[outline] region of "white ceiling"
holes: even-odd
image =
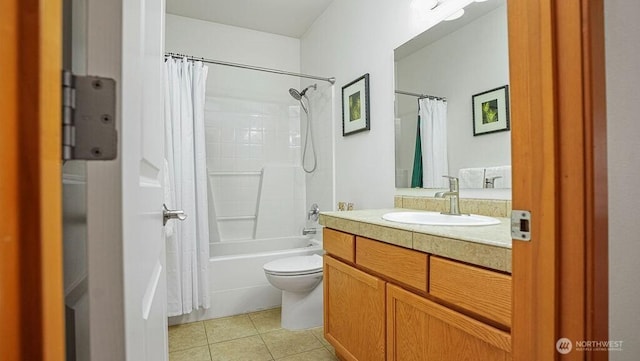
[[[414,53],[415,52],[453,32],[458,30],[479,18],[496,9],[506,4],[506,0],[498,0],[500,1],[474,2],[465,7],[464,15],[460,18],[452,21],[443,21],[398,47],[394,52],[396,61]]]
[[[167,13],[245,28],[297,38],[301,37],[330,4],[334,0],[166,0]]]

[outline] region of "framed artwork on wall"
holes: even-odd
[[[349,135],[366,130],[370,130],[370,126],[369,87],[369,74],[367,73],[357,79],[342,87],[342,120],[343,136]]]
[[[472,96],[473,128],[474,136],[510,130],[509,113],[509,101],[508,84],[501,87],[486,91]]]

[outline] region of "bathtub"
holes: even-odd
[[[321,242],[305,237],[298,236],[242,241],[217,242],[210,244],[209,277],[210,308],[206,310],[197,310],[188,315],[169,317],[169,325],[179,324],[246,313],[281,306],[281,291],[274,287],[267,281],[262,267],[266,263],[279,258],[323,253]]]

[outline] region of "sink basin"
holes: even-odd
[[[384,214],[382,218],[388,221],[411,224],[449,226],[475,226],[496,225],[501,222],[497,219],[490,217],[478,215],[463,215],[455,216],[442,214],[438,212],[392,212]]]

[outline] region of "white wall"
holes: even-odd
[[[605,31],[607,91],[609,194],[609,234],[610,340],[623,340],[623,352],[611,352],[610,361],[628,361],[637,360],[640,353],[640,288],[637,280],[640,269],[640,227],[638,221],[638,203],[640,199],[640,189],[637,184],[640,177],[640,123],[638,119],[637,88],[640,83],[640,43],[638,39],[640,27],[637,17],[640,12],[640,1],[608,0],[605,4]]]
[[[477,136],[473,136],[472,95],[509,84],[509,76],[507,22],[506,6],[501,6],[458,30],[401,59],[396,62],[396,79],[397,89],[407,91],[433,95],[447,98],[448,112],[447,124],[449,173],[457,176],[459,168],[511,165],[510,138],[512,134],[508,131]],[[402,129],[403,139],[396,146],[405,151],[398,154],[401,166],[411,174],[415,144],[417,116],[417,103],[415,97],[403,96],[396,96],[397,104],[404,128],[404,120],[411,120],[407,123],[408,129]]]
[[[200,20],[170,14],[166,14],[166,34],[165,47],[166,51],[231,62],[278,69],[293,72],[300,72],[300,41],[294,38]],[[280,99],[273,91],[271,81],[276,82],[281,81],[282,93],[288,94],[288,87],[300,87],[299,78],[216,65],[209,65],[209,79],[214,81],[207,81],[207,95],[215,95],[220,93],[219,83],[224,83],[225,91],[237,96],[242,96],[247,88],[246,80],[250,83],[254,93],[266,98],[273,97]],[[265,76],[255,82],[254,77]],[[228,73],[228,69],[235,69],[236,72]]]
[[[394,110],[393,49],[431,26],[461,4],[468,4],[470,0],[449,1],[440,6],[427,18],[416,16],[411,12],[409,0],[382,1],[350,0],[346,1],[334,1],[301,39],[301,68],[303,72],[336,77],[334,117],[332,128],[335,136],[335,189],[337,201],[354,202],[357,209],[369,208],[392,207],[394,191]],[[344,137],[342,136],[341,87],[366,73],[370,73],[371,130]]]

